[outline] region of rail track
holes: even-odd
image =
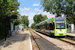
[[[75,37],[70,36],[66,36],[65,38],[75,41]]]
[[[65,38],[61,38],[55,37],[47,36],[44,34],[43,36],[42,33],[39,33],[33,30],[33,32],[34,32],[38,35],[46,39],[50,42],[58,47],[62,50],[67,50],[65,49],[70,50],[75,50],[75,41],[70,39]]]
[[[58,47],[48,41],[37,34],[32,30],[31,29],[29,30],[31,34],[34,38],[40,50],[60,50]]]
[[[62,41],[70,44],[75,45],[75,41],[70,39],[64,38],[55,38],[58,39]]]
[[[57,37],[54,39],[58,39],[65,42],[70,44],[75,45],[75,39],[69,37],[59,38],[61,37]],[[46,34],[44,31],[45,34],[44,35]],[[41,33],[41,32],[40,31],[40,33]],[[49,37],[50,37],[50,36],[49,35]],[[42,33],[43,33],[43,32],[42,32]]]

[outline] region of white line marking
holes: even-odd
[[[30,32],[29,33],[30,44],[31,50],[32,50],[32,45],[31,41]]]

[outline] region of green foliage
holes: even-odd
[[[53,14],[57,14],[56,18],[57,17],[61,15],[61,9],[63,8],[61,2],[62,4],[63,0],[41,0],[41,3],[44,8],[44,12],[45,11],[49,12]]]
[[[17,25],[21,24],[21,19],[17,19],[13,22],[16,22],[13,24]]]
[[[10,20],[6,20],[6,22],[4,18],[5,15],[9,15],[16,14],[17,16],[18,12],[17,10],[20,8],[18,8],[19,4],[18,0],[0,0],[0,37],[3,37],[1,38],[0,39],[4,38],[5,32],[5,21],[6,23],[6,33],[8,33],[8,32],[10,29],[10,23],[11,21]],[[10,11],[14,10],[16,12],[13,13]],[[7,34],[7,35],[8,35],[9,34]]]
[[[24,24],[24,28],[28,30],[30,28]]]
[[[35,28],[36,23],[33,23],[31,26],[31,28],[35,29],[36,27]]]
[[[36,24],[41,22],[42,21],[46,20],[47,19],[47,15],[42,16],[44,15],[41,14],[37,14],[39,15],[35,15],[33,18],[34,22],[31,26],[31,28],[35,29],[36,27],[35,26]]]
[[[75,17],[75,0],[41,0],[41,3],[44,8],[44,12],[45,11],[49,12],[53,14],[57,14],[56,17],[61,16],[61,14],[62,14],[66,15],[67,19],[72,23],[75,23],[74,19],[75,19],[74,15]],[[72,19],[74,20],[71,20]]]
[[[15,0],[7,0],[5,1],[1,0],[0,5],[0,14],[7,15],[12,15],[13,13],[10,11],[14,10],[16,12],[14,14],[17,14],[18,13],[17,9],[19,9],[18,6],[19,6],[19,2],[17,0],[13,1]]]
[[[47,19],[47,16],[45,14],[44,16],[41,14],[37,15],[36,14],[33,18],[33,19],[36,24],[42,21]]]
[[[17,19],[14,20],[14,23],[15,25],[24,24],[24,28],[28,28],[29,24],[28,16],[23,15],[22,17],[19,13],[17,16]]]
[[[25,24],[28,28],[29,24],[28,16],[22,15],[24,16],[21,16],[23,24]]]
[[[20,17],[22,15],[18,14],[17,17],[18,18],[14,20],[14,24],[17,25],[22,24],[22,21]]]

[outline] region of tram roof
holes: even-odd
[[[54,17],[47,19],[35,25],[38,26],[42,25],[46,23],[48,23],[46,24],[54,22],[55,17]]]

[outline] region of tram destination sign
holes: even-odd
[[[64,21],[64,18],[55,18],[55,21]]]

